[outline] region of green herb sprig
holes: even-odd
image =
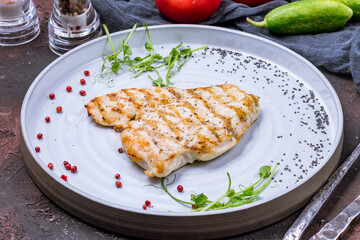
[[[208,48],[207,46],[202,47],[192,50],[189,48],[179,50],[179,49],[183,44],[182,42],[177,45],[177,46],[173,48],[167,57],[163,58],[164,63],[167,68],[166,81],[165,87],[166,86],[171,85],[174,83],[170,82],[170,78],[174,76],[174,74],[171,74],[171,70],[174,68],[176,63],[178,63],[177,71],[179,72],[184,65],[188,60],[191,55],[196,51]]]
[[[119,71],[126,63],[128,66],[128,70],[134,73],[133,78],[140,76],[144,72],[156,72],[156,78],[154,78],[149,75],[147,76],[151,79],[154,86],[165,87],[173,84],[170,80],[175,74],[173,70],[177,65],[176,71],[179,72],[192,54],[196,51],[198,51],[209,47],[206,46],[191,50],[190,48],[182,49],[179,48],[184,44],[182,42],[172,49],[168,56],[164,57],[155,52],[154,46],[152,42],[147,24],[143,24],[149,41],[145,43],[145,50],[150,53],[144,57],[136,57],[131,60],[132,51],[128,44],[129,41],[138,24],[135,24],[124,42],[123,40],[119,47],[119,51],[116,51],[107,28],[105,24],[103,26],[113,53],[113,55],[109,56],[107,55],[103,56],[103,64],[97,77],[100,82],[105,80],[112,81],[111,77]],[[164,67],[166,70],[166,75],[163,79],[158,69]],[[122,58],[119,58],[120,53],[123,53]]]
[[[150,54],[142,58],[141,57],[137,57],[133,60],[135,64],[132,65],[127,69],[135,73],[134,78],[138,77],[138,76],[144,72],[153,71],[157,68],[162,67],[160,66],[155,66],[153,65],[160,61],[164,58],[160,54],[156,54],[155,51],[150,35],[149,30],[147,25],[145,24],[144,26],[146,30],[146,33],[148,37],[149,41],[145,43],[145,50],[149,52],[150,52]]]
[[[162,178],[160,188],[159,186],[151,185],[157,188],[161,189],[167,193],[171,198],[180,203],[191,206],[194,212],[202,212],[210,210],[217,210],[229,208],[236,207],[246,204],[252,203],[259,199],[260,193],[268,186],[276,171],[278,165],[277,163],[272,171],[270,166],[266,165],[261,167],[259,171],[259,178],[256,182],[245,188],[241,188],[239,185],[240,190],[236,192],[235,190],[231,188],[231,178],[229,173],[227,173],[228,179],[228,186],[226,192],[215,200],[211,202],[204,193],[198,194],[191,194],[191,202],[184,201],[175,197],[169,192],[168,187],[175,182],[176,177],[171,181],[167,178]],[[227,202],[219,202],[225,198],[227,198]],[[263,181],[262,185],[258,186],[262,181]]]
[[[130,55],[132,55],[132,51],[128,43],[138,24],[135,24],[130,32],[127,37],[125,41],[124,40],[120,43],[119,47],[119,51],[116,51],[109,33],[107,26],[103,23],[103,27],[113,53],[112,55],[105,55],[101,58],[103,58],[103,63],[99,73],[96,77],[97,80],[101,82],[104,81],[108,80],[108,84],[112,81],[111,77],[115,74],[126,64],[130,64],[134,61],[130,58]],[[122,58],[118,58],[118,57],[122,52]]]

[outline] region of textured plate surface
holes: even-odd
[[[149,28],[156,52],[165,55],[181,41],[187,47],[195,48],[207,45],[209,49],[197,52],[172,80],[178,88],[192,88],[226,83],[235,84],[247,92],[260,96],[261,115],[234,148],[214,160],[185,166],[169,176],[177,175],[176,181],[169,189],[175,196],[188,201],[192,193],[205,193],[212,200],[226,192],[227,184],[226,171],[232,176],[232,187],[236,189],[239,184],[246,186],[256,181],[260,166],[280,164],[273,181],[255,203],[225,210],[200,213],[189,212],[189,208],[174,201],[159,189],[144,186],[150,184],[160,185],[159,179],[146,177],[141,168],[131,161],[125,153],[121,154],[116,150],[122,147],[119,134],[112,129],[100,126],[88,117],[84,105],[94,97],[117,91],[123,88],[143,88],[152,86],[147,73],[135,79],[127,69],[120,71],[111,84],[95,81],[95,75],[99,72],[102,62],[101,55],[112,53],[105,37],[87,43],[69,52],[48,66],[35,80],[26,94],[21,111],[22,149],[28,170],[41,189],[58,204],[75,215],[97,225],[114,231],[142,237],[178,237],[187,230],[188,237],[215,237],[231,235],[258,228],[278,220],[299,208],[326,180],[338,162],[342,144],[343,119],[341,105],[335,92],[323,75],[310,63],[295,53],[273,42],[242,32],[213,27],[190,25],[163,25]],[[147,40],[144,29],[138,28],[129,42],[135,56],[145,56],[144,44]],[[126,38],[128,31],[112,34],[115,47]],[[75,175],[63,167],[63,160],[79,167]],[[121,173],[122,188],[115,188],[115,173]],[[153,207],[146,210],[141,209],[145,200],[151,200]],[[144,227],[139,223],[150,221],[156,229]],[[175,188],[180,183],[184,188],[184,192],[178,193]],[[63,173],[69,178],[65,183],[60,177]],[[46,168],[49,162],[54,164],[53,170]],[[55,112],[57,105],[64,110],[60,113]],[[82,77],[87,81],[86,85],[79,84]],[[84,70],[90,70],[90,76],[84,76]],[[80,90],[86,90],[86,96],[79,95]],[[55,93],[55,99],[49,99],[49,93]],[[72,86],[72,92],[65,91],[67,86]],[[44,119],[48,116],[52,119],[48,124]],[[42,139],[37,138],[38,133],[44,134]],[[36,146],[40,147],[40,152],[35,151]],[[195,222],[199,227],[193,229]],[[236,223],[229,223],[236,218]]]

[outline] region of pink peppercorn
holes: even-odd
[[[122,183],[120,181],[116,181],[115,183],[116,187],[120,188],[121,186],[122,188]]]
[[[77,171],[77,167],[76,166],[72,166],[70,169],[71,172],[74,173]]]
[[[182,192],[183,190],[183,189],[182,185],[178,185],[177,188],[178,192]]]

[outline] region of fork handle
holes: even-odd
[[[330,177],[328,181],[314,196],[292,225],[288,230],[284,236],[282,240],[297,240],[301,239],[302,235],[318,212],[325,203],[331,194],[335,189],[351,167],[360,155],[360,142],[355,149],[351,154],[336,170]]]
[[[325,225],[324,226],[318,233],[313,236],[310,240],[334,240],[339,238],[349,227],[352,222],[360,216],[360,196],[359,196],[351,203],[339,214],[333,219]]]

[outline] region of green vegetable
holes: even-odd
[[[150,66],[163,58],[159,54],[155,54],[155,52],[152,41],[151,40],[149,31],[147,25],[144,25],[149,40],[150,41],[145,43],[145,50],[151,53],[147,56],[143,58],[137,56],[134,60],[136,64],[132,65],[128,68],[129,70],[134,72],[135,73],[134,78],[138,77],[141,73],[149,71],[152,71],[154,67]]]
[[[181,42],[174,48],[171,51],[167,57],[163,58],[164,63],[167,67],[166,82],[165,86],[167,86],[170,84],[174,84],[169,81],[170,78],[174,76],[174,74],[171,74],[171,70],[174,68],[176,63],[178,63],[177,71],[180,71],[183,66],[188,60],[191,55],[196,51],[207,48],[207,46],[206,46],[192,50],[189,48],[179,50],[179,48],[184,44]]]
[[[147,25],[143,25],[145,26],[149,41],[145,43],[145,50],[152,53],[144,58],[138,57],[134,59],[136,63],[135,65],[131,65],[128,69],[135,73],[134,78],[135,78],[144,72],[148,72],[155,71],[157,75],[157,79],[155,79],[150,76],[148,77],[151,79],[154,86],[165,87],[173,84],[169,79],[175,75],[171,71],[175,66],[176,63],[178,63],[177,71],[180,71],[182,67],[188,60],[192,53],[199,50],[207,48],[206,46],[192,50],[190,48],[179,50],[179,49],[183,44],[182,42],[172,49],[168,56],[164,57],[158,54],[156,54],[152,43],[149,31]],[[167,67],[167,73],[165,77],[165,83],[159,72],[157,69],[163,67]]]
[[[261,167],[259,173],[260,178],[256,182],[245,188],[241,189],[237,192],[231,188],[231,178],[228,172],[227,174],[228,178],[228,187],[225,193],[213,201],[210,201],[207,196],[203,193],[199,194],[191,194],[191,202],[181,200],[175,197],[169,192],[168,187],[175,182],[176,174],[174,178],[171,182],[168,178],[162,178],[160,187],[151,184],[146,186],[152,186],[163,190],[173,199],[178,202],[186,205],[190,205],[194,211],[198,212],[199,211],[216,210],[230,208],[235,207],[254,202],[258,199],[261,192],[267,187],[275,173],[277,168],[277,163],[272,171],[270,166],[265,165]],[[255,189],[256,186],[260,184],[265,178],[266,180],[259,187]],[[225,198],[229,199],[225,202],[219,202]]]
[[[168,56],[164,57],[157,53],[156,54],[149,32],[148,26],[144,24],[145,29],[148,37],[148,42],[145,43],[145,50],[151,54],[144,57],[136,57],[131,60],[132,51],[128,44],[129,41],[138,24],[135,24],[125,41],[122,41],[119,47],[119,51],[116,52],[106,25],[103,25],[106,34],[113,53],[111,56],[103,55],[103,64],[99,74],[98,73],[97,78],[100,82],[108,79],[108,84],[112,81],[111,77],[119,71],[126,63],[128,66],[128,70],[134,73],[133,79],[145,72],[154,72],[157,74],[157,78],[155,79],[149,75],[153,85],[161,87],[167,86],[173,84],[169,79],[174,76],[173,68],[177,65],[177,71],[180,71],[183,66],[188,60],[191,55],[196,51],[207,48],[207,46],[201,47],[193,50],[189,48],[179,50],[183,44],[182,42],[172,49]],[[162,67],[166,67],[167,71],[164,81],[157,69]],[[121,52],[123,58],[119,58]]]
[[[263,27],[267,27],[271,32],[279,34],[302,34],[326,32],[334,31],[343,26],[353,15],[353,11],[348,7],[341,3],[331,0],[305,0],[303,1],[293,2],[274,9],[267,14],[262,22],[255,22],[248,18],[247,21],[254,26]]]
[[[353,10],[353,19],[358,20],[356,21],[360,21],[360,0],[335,0],[344,4]]]
[[[360,0],[333,0],[335,1],[343,4],[347,6],[353,10],[353,14],[352,19],[359,21],[360,21]]]
[[[103,63],[99,73],[96,77],[100,82],[104,80],[108,80],[109,85],[112,81],[111,76],[115,74],[122,68],[125,63],[130,63],[133,61],[129,58],[132,53],[131,49],[128,45],[130,38],[135,30],[137,26],[137,24],[135,24],[125,40],[120,43],[119,50],[118,52],[116,51],[109,33],[108,29],[104,23],[103,27],[108,39],[111,48],[113,53],[113,55],[109,56],[105,55],[104,57],[103,55]],[[118,57],[122,51],[123,55],[121,60]],[[108,65],[110,62],[110,68]]]

